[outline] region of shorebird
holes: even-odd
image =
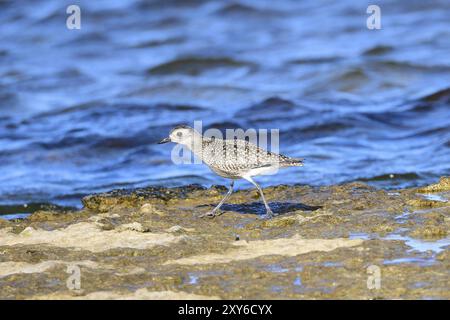
[[[266,217],[270,218],[275,215],[270,208],[258,183],[253,180],[253,177],[275,171],[279,168],[298,166],[303,166],[303,159],[299,158],[293,158],[265,150],[248,141],[240,139],[226,140],[206,137],[189,126],[181,125],[173,128],[168,137],[160,141],[159,144],[172,142],[186,146],[190,150],[210,168],[215,173],[225,178],[231,179],[230,187],[225,196],[213,210],[198,217],[214,217],[220,215],[219,209],[232,193],[235,179],[245,179],[254,185],[259,192],[266,209]]]

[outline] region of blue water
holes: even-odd
[[[201,165],[174,165],[170,159],[171,146],[155,144],[177,124],[203,120],[204,127],[280,129],[280,151],[291,156],[307,158],[305,167],[288,169],[275,176],[260,177],[263,186],[283,183],[320,185],[362,180],[382,188],[392,188],[426,184],[450,172],[450,1],[377,1],[382,13],[382,30],[367,30],[366,25],[368,1],[213,1],[191,0],[151,1],[76,1],[81,9],[81,30],[67,30],[66,25],[66,9],[70,1],[11,1],[0,1],[0,205],[47,202],[68,205],[79,205],[82,195],[118,188],[197,183],[206,185],[226,183]]]

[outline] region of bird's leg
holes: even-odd
[[[202,214],[198,217],[206,217],[204,216],[210,217],[214,217],[220,215],[220,213],[218,214],[216,213],[227,199],[228,199],[231,194],[232,194],[234,185],[234,180],[231,180],[230,188],[229,189],[227,193],[224,197],[215,208],[211,211],[204,214]]]
[[[247,181],[251,182],[257,189],[259,192],[265,206],[266,210],[266,216],[267,218],[271,218],[275,216],[275,215],[271,209],[270,208],[265,198],[262,190],[260,186],[250,177],[244,177]]]

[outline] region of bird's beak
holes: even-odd
[[[170,137],[166,137],[168,138],[165,138],[159,142],[158,143],[158,144],[162,144],[166,143],[171,142],[171,141]]]

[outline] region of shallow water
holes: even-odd
[[[402,236],[397,234],[391,234],[384,238],[386,240],[400,240],[405,242],[405,244],[411,248],[411,251],[415,251],[422,252],[431,251],[435,253],[439,253],[443,251],[446,247],[450,246],[450,238],[445,238],[433,241],[429,241],[416,239],[409,237]]]
[[[280,129],[280,149],[287,155],[307,158],[305,167],[285,170],[274,176],[260,177],[264,186],[284,183],[321,185],[361,179],[379,187],[392,188],[424,184],[450,173],[450,2],[434,1],[432,5],[422,1],[378,2],[382,10],[382,30],[367,30],[366,25],[368,3],[349,1],[200,1],[130,1],[78,1],[82,12],[82,30],[68,30],[65,25],[66,9],[60,1],[1,1],[0,6],[0,156],[0,204],[20,204],[34,202],[47,202],[79,206],[82,195],[118,188],[196,183],[207,185],[226,183],[203,166],[175,165],[170,160],[171,146],[155,145],[176,124],[203,120],[204,127]]]

